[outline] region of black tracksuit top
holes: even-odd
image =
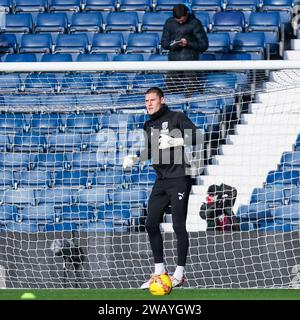
[[[184,159],[184,147],[179,147],[161,150],[158,147],[160,134],[164,133],[176,138],[183,137],[185,145],[194,145],[203,143],[203,134],[184,113],[171,111],[165,104],[159,111],[150,116],[150,120],[146,121],[144,125],[144,131],[146,139],[146,144],[140,155],[140,160],[145,161],[151,158],[153,167],[155,169],[158,179],[180,178],[187,175],[186,170],[188,165]]]

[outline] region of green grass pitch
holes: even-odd
[[[137,289],[60,289],[56,290],[48,289],[36,289],[38,290],[30,289],[4,289],[0,290],[0,300],[19,300],[24,292],[30,292],[34,294],[37,300],[300,300],[300,289],[189,289],[179,288],[174,290],[167,296],[158,297],[150,294],[147,290],[145,291]]]

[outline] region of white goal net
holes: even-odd
[[[144,92],[151,87],[159,87],[164,91],[166,103],[171,110],[185,113],[202,132],[204,139],[201,145],[186,147],[185,153],[193,183],[189,201],[187,224],[190,241],[186,271],[186,288],[299,288],[300,186],[300,78],[299,65],[294,61],[200,61],[174,65],[168,62],[44,63],[1,63],[0,69],[0,286],[11,288],[138,288],[152,273],[154,264],[145,225],[148,198],[156,177],[151,161],[138,163],[129,170],[124,170],[122,166],[124,156],[142,151],[145,143],[143,125],[147,119]],[[161,222],[166,266],[170,274],[174,271],[177,259],[176,238],[172,226],[172,208],[170,205]],[[211,197],[219,200],[211,204]],[[223,215],[225,208],[229,218]]]

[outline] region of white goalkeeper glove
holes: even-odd
[[[184,139],[182,138],[174,138],[168,135],[164,134],[160,134],[159,143],[159,149],[167,149],[173,147],[183,146],[184,144]]]
[[[139,158],[135,155],[128,155],[124,158],[123,163],[123,167],[124,169],[129,168],[131,168],[135,163],[138,159]]]

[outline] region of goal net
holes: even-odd
[[[300,257],[299,252],[300,206],[300,71],[296,61],[198,61],[175,65],[167,62],[50,63],[1,63],[0,69],[0,287],[11,288],[138,288],[153,272],[153,258],[145,226],[148,198],[156,177],[151,160],[138,163],[128,170],[122,168],[124,156],[142,151],[145,145],[143,126],[148,117],[145,107],[144,92],[151,87],[159,87],[164,91],[166,103],[171,110],[185,113],[202,133],[203,141],[197,146],[185,146],[185,157],[193,183],[189,201],[187,221],[190,243],[187,263],[185,288],[299,288]],[[160,224],[164,242],[164,254],[167,270],[172,274],[177,262],[176,239],[172,226],[172,207],[169,206]]]

